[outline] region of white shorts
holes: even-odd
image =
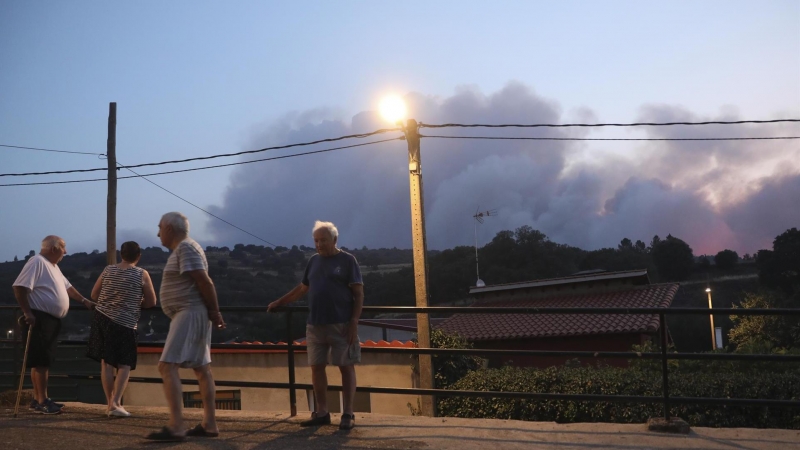
[[[357,337],[353,345],[348,345],[346,332],[350,322],[325,325],[313,325],[307,324],[306,333],[306,339],[308,358],[308,365],[314,366],[331,364],[337,366],[351,366],[361,361],[361,348]]]
[[[212,324],[209,320],[206,307],[185,309],[173,315],[160,361],[162,362],[179,364],[182,368],[197,368],[211,363],[210,351]]]

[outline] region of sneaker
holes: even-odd
[[[318,416],[316,412],[312,412],[312,416],[310,420],[302,421],[300,424],[301,427],[317,426],[324,425],[329,425],[331,422],[330,412],[323,416]]]
[[[38,401],[36,399],[32,399],[29,405],[29,409],[34,410],[36,410],[39,405]]]
[[[60,408],[56,406],[52,403],[46,403],[44,404],[39,404],[36,409],[36,412],[41,414],[52,415],[59,414],[62,412]]]
[[[46,398],[44,402],[44,404],[51,404],[61,409],[64,408],[64,404],[59,403],[55,402],[50,398]]]

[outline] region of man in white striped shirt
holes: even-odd
[[[160,290],[160,295],[163,311],[171,320],[169,331],[159,363],[166,398],[170,411],[170,422],[162,430],[148,434],[147,439],[162,441],[182,441],[186,436],[217,437],[219,432],[215,417],[215,387],[210,365],[211,328],[224,329],[225,325],[220,312],[214,285],[208,274],[208,264],[204,253],[199,244],[189,237],[189,223],[187,217],[178,212],[164,214],[159,224],[159,235],[162,245],[172,250],[164,269]],[[188,430],[184,429],[182,414],[182,388],[178,371],[180,367],[193,369],[198,380],[204,409],[203,422]]]

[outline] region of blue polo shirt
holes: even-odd
[[[348,322],[352,316],[354,298],[350,286],[354,284],[363,284],[362,276],[356,258],[343,250],[334,255],[325,257],[318,254],[313,255],[308,262],[303,278],[302,283],[309,287],[308,295],[309,311],[307,323],[313,325],[324,325]]]

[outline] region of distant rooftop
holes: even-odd
[[[606,334],[653,333],[659,329],[659,316],[655,314],[628,315],[623,314],[455,314],[437,327],[445,332],[456,333],[471,341],[481,341]],[[669,308],[680,285],[673,283],[641,286],[632,286],[622,290],[603,292],[587,292],[538,298],[525,297],[497,300],[489,299],[476,301],[472,307],[522,307],[557,308]]]
[[[577,273],[571,276],[565,277],[535,280],[530,281],[490,285],[482,287],[471,287],[469,293],[472,294],[478,294],[519,289],[535,288],[548,286],[567,285],[582,283],[627,279],[631,279],[632,284],[643,285],[649,284],[649,278],[647,273],[647,269],[612,272],[607,272],[600,270],[590,270]]]

